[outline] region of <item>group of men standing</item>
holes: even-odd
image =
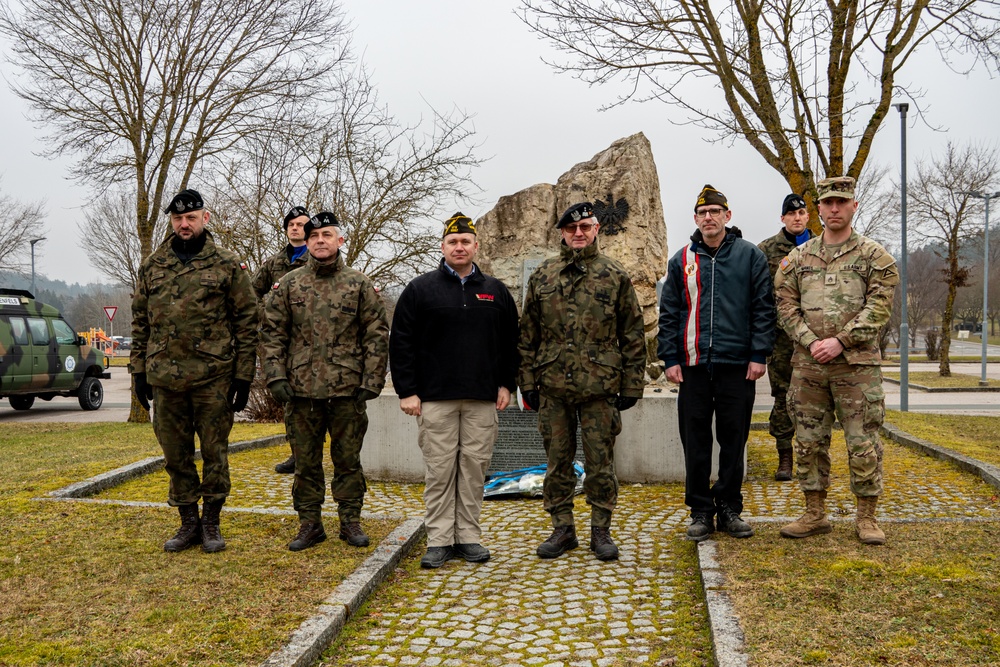
[[[752,537],[753,528],[741,519],[744,458],[755,392],[754,381],[763,375],[766,361],[774,400],[769,431],[776,440],[779,462],[775,480],[792,479],[793,441],[797,442],[797,476],[806,499],[806,514],[780,529],[783,537],[798,538],[831,532],[825,506],[830,470],[830,438],[835,416],[843,426],[847,443],[851,488],[857,499],[856,532],[862,543],[882,544],[886,539],[874,516],[881,489],[882,447],[878,433],[885,414],[877,332],[889,319],[894,290],[899,280],[894,260],[879,244],[856,233],[851,225],[858,206],[853,177],[834,177],[817,182],[817,205],[825,230],[816,238],[810,237],[806,201],[798,194],[787,195],[781,207],[782,231],[755,247],[734,227],[726,226],[732,216],[725,194],[706,184],[694,205],[696,230],[688,244],[671,258],[660,302],[659,357],[664,361],[668,379],[679,384],[678,411],[686,468],[686,502],[692,511],[687,537],[700,542],[717,529],[735,537]],[[714,485],[710,484],[713,440],[719,443],[718,477]]]
[[[643,395],[646,356],[642,315],[634,289],[624,267],[599,251],[600,224],[589,201],[571,205],[559,219],[560,255],[541,263],[528,280],[521,316],[506,285],[482,272],[474,260],[479,249],[474,221],[458,212],[445,221],[439,267],[411,281],[398,300],[390,334],[385,306],[369,278],[344,263],[341,225],[334,214],[293,207],[283,219],[288,246],[262,264],[251,282],[244,262],[215,244],[206,226],[210,217],[199,192],[184,189],[167,206],[173,231],[142,265],[133,304],[133,347],[130,364],[138,402],[150,408],[170,479],[169,504],[178,507],[182,525],[163,548],[176,552],[200,544],[207,553],[225,549],[218,516],[230,489],[227,448],[234,413],[246,408],[259,340],[266,386],[283,407],[291,454],[275,471],[294,474],[291,496],[301,524],[288,549],[303,550],[327,539],[320,512],[325,496],[323,445],[328,434],[334,470],[330,493],[338,505],[339,537],[355,547],[370,544],[359,522],[366,484],[359,456],[368,424],[366,403],[380,394],[389,365],[402,412],[416,418],[424,462],[427,546],[421,566],[436,569],[454,557],[480,563],[490,558],[479,529],[484,482],[498,428],[498,411],[507,407],[520,386],[525,405],[536,411],[548,463],[542,496],[554,530],[536,550],[540,558],[554,558],[578,546],[573,512],[576,478],[572,467],[579,425],[585,460],[584,490],[590,509],[590,548],[601,561],[619,558],[610,530],[618,489],[613,452],[622,417]],[[724,194],[706,185],[695,202],[696,233],[670,261],[660,303],[658,350],[669,379],[679,385],[678,412],[686,469],[686,501],[692,512],[687,537],[700,541],[718,529],[738,538],[754,532],[741,518],[745,450],[755,393],[754,383],[769,369],[775,403],[770,426],[780,454],[776,479],[791,479],[793,434],[808,512],[781,531],[790,538],[830,532],[824,505],[830,470],[829,445],[834,412],[846,431],[853,490],[858,497],[858,534],[865,543],[885,541],[873,514],[881,487],[881,447],[877,432],[884,412],[876,335],[888,316],[897,276],[893,259],[877,244],[853,232],[854,180],[836,177],[818,183],[819,209],[827,230],[811,241],[804,198],[790,194],[782,204],[783,230],[757,248],[740,237]],[[720,445],[718,481],[710,485],[712,447]],[[195,464],[194,433],[198,434],[205,467],[200,478]]]

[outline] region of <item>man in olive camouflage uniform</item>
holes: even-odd
[[[600,226],[589,201],[571,206],[557,221],[562,234],[561,256],[544,261],[529,278],[520,325],[520,356],[519,383],[526,403],[539,412],[538,419],[548,462],[543,489],[544,507],[551,515],[555,532],[536,550],[540,558],[553,558],[578,546],[573,517],[573,502],[576,480],[573,469],[578,417],[581,422],[586,474],[584,489],[591,512],[591,549],[601,561],[617,559],[619,550],[610,537],[611,516],[617,500],[618,485],[614,467],[614,442],[622,427],[620,412],[633,407],[643,394],[645,359],[643,321],[637,298],[629,276],[620,264],[599,252],[597,239]]]
[[[776,481],[787,481],[792,479],[794,425],[790,416],[786,400],[791,377],[793,345],[785,332],[778,327],[773,351],[767,362],[768,377],[774,402],[769,418],[769,434],[775,438],[779,461],[774,477]],[[783,228],[775,235],[757,244],[767,258],[770,275],[773,283],[779,263],[796,247],[813,237],[808,228],[809,215],[805,200],[799,195],[794,193],[786,196],[782,204],[781,217]]]
[[[263,319],[263,299],[272,289],[273,284],[292,270],[305,265],[308,256],[304,228],[311,218],[308,212],[303,206],[295,206],[288,211],[283,220],[283,225],[288,244],[283,249],[264,261],[253,277],[252,282],[254,291],[259,301],[261,319]],[[295,469],[294,451],[285,461],[275,466],[275,472],[282,474],[293,474]],[[286,436],[289,430],[286,417]]]
[[[180,551],[200,543],[205,552],[221,551],[226,546],[219,527],[219,513],[229,492],[228,438],[233,422],[233,413],[245,409],[255,368],[258,314],[246,267],[233,253],[217,246],[205,226],[210,216],[198,191],[185,190],[176,195],[166,209],[174,232],[144,261],[140,269],[132,305],[133,321],[130,367],[138,401],[148,410],[152,398],[154,431],[161,446],[170,480],[169,504],[178,507],[183,524],[175,536],[163,544],[166,551]],[[198,433],[204,465],[201,480],[194,461],[194,433]],[[204,515],[199,517],[198,498],[204,498]]]
[[[262,329],[265,377],[274,398],[284,405],[296,464],[292,493],[294,506],[300,517],[299,533],[287,547],[296,552],[327,539],[320,515],[324,497],[323,445],[327,431],[330,435],[334,474],[331,484],[332,497],[337,501],[340,524],[339,537],[353,546],[367,546],[370,540],[359,525],[366,483],[359,457],[368,424],[366,402],[378,396],[384,386],[388,352],[388,323],[385,309],[369,278],[345,264],[340,251],[340,226],[333,214],[325,211],[313,217],[305,229],[310,256],[305,267],[290,272],[278,282],[265,302],[265,314]]]
[[[877,243],[853,231],[852,220],[858,205],[854,197],[855,179],[839,176],[817,182],[819,213],[825,224],[823,235],[799,247],[780,263],[776,287],[779,322],[795,345],[789,400],[795,419],[797,447],[797,475],[805,495],[807,510],[802,517],[780,529],[783,537],[800,538],[832,531],[825,513],[825,500],[829,484],[831,428],[836,417],[843,426],[848,452],[851,491],[857,496],[856,534],[864,544],[884,544],[885,535],[876,522],[875,511],[882,488],[882,444],[878,434],[884,418],[884,400],[877,332],[889,320],[894,291],[899,281],[895,260]]]

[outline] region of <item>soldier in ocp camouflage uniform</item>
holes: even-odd
[[[527,403],[539,412],[538,419],[548,461],[543,489],[544,507],[551,515],[555,531],[537,550],[538,557],[553,558],[578,546],[573,517],[573,500],[576,481],[572,466],[576,445],[577,418],[581,422],[586,474],[584,489],[591,512],[591,549],[600,560],[616,560],[619,552],[610,535],[611,516],[617,500],[618,485],[614,468],[614,442],[622,427],[620,412],[634,406],[644,391],[645,352],[642,316],[631,280],[621,265],[600,252],[596,241],[600,225],[589,201],[571,206],[557,221],[563,235],[560,257],[547,260],[530,276],[521,317],[519,386]]]
[[[767,362],[768,377],[774,402],[769,417],[769,434],[775,438],[779,459],[779,464],[774,476],[776,481],[787,481],[792,479],[794,426],[789,412],[786,400],[792,372],[793,344],[785,332],[778,327],[773,351]],[[794,193],[786,196],[783,202],[781,212],[782,229],[775,235],[757,244],[767,258],[770,275],[773,282],[780,262],[796,247],[813,237],[808,228],[809,215],[805,200],[799,195]]]
[[[174,232],[142,263],[132,304],[133,322],[130,368],[134,379],[136,398],[148,410],[152,398],[154,431],[162,448],[170,481],[169,504],[178,507],[183,522],[176,535],[163,545],[166,551],[179,551],[200,543],[207,553],[226,548],[219,527],[219,513],[229,492],[228,438],[233,422],[233,413],[245,409],[255,366],[258,314],[245,263],[227,250],[217,247],[205,226],[210,217],[198,192],[186,189],[175,196],[166,210]],[[197,431],[204,463],[201,481],[194,460],[194,436]],[[198,499],[204,498],[204,515],[199,518]]]
[[[884,397],[877,337],[879,329],[889,320],[894,291],[900,279],[893,259],[880,244],[854,232],[851,223],[858,205],[854,198],[855,180],[849,177],[827,178],[817,183],[819,211],[826,226],[822,235],[796,249],[780,263],[776,287],[779,321],[795,345],[789,401],[795,416],[797,448],[797,472],[806,500],[806,514],[780,530],[783,537],[797,538],[831,532],[825,511],[825,500],[829,483],[831,429],[836,416],[843,427],[848,448],[851,490],[857,497],[856,533],[865,544],[884,544],[885,536],[874,515],[882,487],[882,444],[878,435],[884,416]]]
[[[332,498],[337,501],[340,524],[339,537],[353,546],[367,546],[370,540],[359,524],[366,484],[359,456],[368,424],[366,402],[378,396],[384,386],[388,346],[388,323],[385,309],[370,280],[361,273],[345,265],[341,252],[339,224],[333,214],[325,211],[313,217],[305,228],[310,257],[306,266],[288,273],[275,287],[265,303],[265,314],[262,328],[265,376],[274,398],[285,405],[296,466],[292,492],[294,506],[300,517],[299,533],[287,547],[296,552],[327,539],[320,515],[324,497],[323,445],[327,431],[330,435],[334,475],[331,485]]]
[[[306,265],[308,255],[305,237],[305,226],[311,218],[306,208],[296,205],[288,211],[283,220],[283,226],[288,242],[285,248],[265,260],[254,275],[252,281],[254,291],[260,303],[260,314],[263,321],[263,300],[278,280],[292,270]],[[287,459],[275,466],[275,472],[282,474],[293,474],[295,469],[294,451]],[[288,434],[288,423],[286,414],[286,438]]]

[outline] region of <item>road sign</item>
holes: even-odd
[[[103,308],[106,315],[109,320],[109,322],[113,322],[115,316],[118,308],[115,306],[106,306]]]

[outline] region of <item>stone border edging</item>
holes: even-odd
[[[914,436],[890,424],[883,424],[881,432],[893,441],[917,450],[932,457],[949,462],[964,471],[975,474],[992,487],[1000,492],[1000,468],[991,464],[983,462],[950,449],[932,443]]]
[[[291,635],[284,646],[262,663],[260,667],[307,667],[315,663],[343,629],[348,619],[356,612],[378,585],[385,581],[404,556],[424,535],[423,518],[412,518],[405,521],[388,535],[368,558],[335,589],[333,593],[322,602],[316,614],[306,619]]]
[[[991,393],[1000,392],[1000,387],[993,386],[983,387],[933,387],[911,383],[908,383],[909,388],[914,389],[928,393],[978,393],[976,392]],[[884,382],[896,385],[900,385],[902,381],[891,378],[883,378]]]
[[[726,589],[727,583],[725,574],[715,558],[716,550],[716,541],[711,539],[697,543],[699,570],[701,576],[709,619],[715,667],[746,667],[749,663],[749,656],[744,652],[745,636]]]
[[[151,473],[163,468],[165,464],[163,456],[145,458],[139,461],[110,471],[50,492],[46,495],[56,498],[85,498],[137,478]],[[228,451],[232,453],[251,450],[275,445],[285,441],[285,435],[281,434],[252,440],[235,443],[229,446]],[[200,458],[200,450],[195,455],[196,460]]]

